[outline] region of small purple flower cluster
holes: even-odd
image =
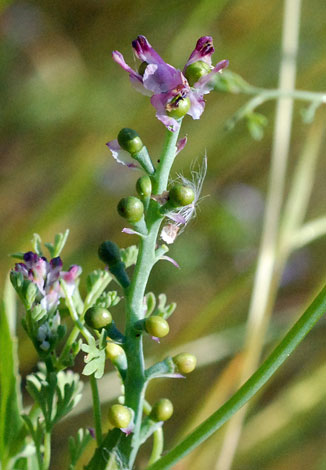
[[[15,272],[21,273],[24,279],[31,281],[37,286],[41,299],[40,304],[48,313],[53,311],[57,308],[60,298],[63,294],[60,284],[60,278],[65,281],[70,293],[72,294],[76,285],[76,281],[82,270],[80,266],[74,265],[71,266],[68,271],[62,271],[63,264],[60,257],[52,258],[49,263],[46,258],[41,256],[31,251],[24,254],[23,258],[24,262],[16,263],[14,268]]]

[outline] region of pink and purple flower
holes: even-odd
[[[139,36],[132,43],[133,50],[137,58],[142,61],[139,71],[135,71],[126,63],[122,54],[117,51],[113,51],[113,59],[127,72],[134,87],[143,94],[151,96],[151,103],[155,107],[157,118],[171,131],[177,131],[180,126],[178,110],[182,108],[184,113],[189,115],[194,119],[199,119],[205,107],[204,95],[213,90],[216,74],[222,71],[228,64],[228,60],[222,60],[213,68],[211,57],[214,51],[213,43],[211,36],[204,36],[199,39],[184,68],[183,72],[166,63],[152,47],[144,36]],[[205,73],[187,74],[189,67],[201,68]],[[186,76],[198,78],[191,86]]]

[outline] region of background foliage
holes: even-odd
[[[63,254],[66,267],[73,263],[82,265],[85,273],[98,266],[97,247],[103,239],[112,239],[124,247],[133,242],[131,237],[121,233],[123,223],[114,209],[120,197],[134,192],[134,174],[114,163],[105,145],[123,127],[136,128],[153,155],[159,154],[165,128],[153,118],[154,112],[148,101],[131,89],[127,77],[111,59],[111,50],[118,49],[130,60],[130,41],[143,33],[167,61],[182,68],[199,35],[212,34],[216,48],[215,61],[228,57],[231,70],[241,74],[249,82],[266,88],[277,86],[283,1],[263,2],[259,0],[184,0],[172,1],[83,0],[6,2],[1,5],[0,32],[1,130],[1,186],[0,191],[2,283],[12,263],[7,253],[29,250],[32,234],[38,231],[44,240],[52,240],[54,233],[70,228],[70,238]],[[233,390],[237,370],[241,365],[241,350],[264,207],[275,104],[267,103],[260,110],[270,119],[264,137],[258,142],[251,139],[244,121],[227,133],[224,128],[225,122],[246,100],[244,96],[215,93],[208,96],[208,105],[200,122],[185,118],[183,129],[188,135],[188,144],[176,161],[175,171],[187,171],[192,162],[208,153],[208,172],[203,191],[206,195],[197,218],[170,250],[182,267],[181,271],[163,263],[154,269],[150,287],[156,293],[167,291],[168,300],[178,302],[178,309],[171,321],[171,333],[159,346],[146,342],[148,356],[163,356],[175,346],[196,340],[191,352],[198,354],[200,367],[185,381],[160,382],[150,388],[152,399],[167,395],[175,403],[176,414],[167,425],[167,447],[217,408]],[[322,321],[250,407],[234,468],[241,470],[326,469],[325,346],[326,323]],[[325,274],[325,239],[321,239],[292,255],[283,277],[266,347],[267,352],[317,291]],[[322,92],[326,86],[325,37],[326,3],[322,0],[303,1],[296,88]],[[57,428],[55,435],[56,456],[53,470],[65,468],[68,435],[80,427],[93,424],[86,397],[77,414]],[[214,468],[224,429],[178,465],[176,469]],[[325,144],[323,140],[308,218],[325,214]],[[303,103],[295,105],[289,176],[293,170],[309,129],[299,116]],[[35,367],[35,354],[19,328],[20,367],[23,378]],[[119,391],[117,383],[106,378],[100,392],[106,408]]]

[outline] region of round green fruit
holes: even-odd
[[[142,202],[137,198],[132,196],[128,196],[128,197],[121,199],[117,207],[118,212],[123,218],[127,219],[130,223],[134,223],[139,221],[142,217],[144,212],[144,207]]]
[[[163,398],[154,404],[154,405],[150,414],[150,418],[157,422],[162,421],[166,421],[172,416],[173,412],[173,405],[172,403],[169,399]]]
[[[185,76],[189,82],[190,86],[192,86],[202,77],[208,74],[211,70],[210,66],[206,63],[203,61],[196,61],[187,67],[185,72]]]
[[[132,418],[132,414],[130,410],[130,409],[123,405],[118,404],[114,404],[109,410],[108,416],[110,424],[114,427],[119,428],[127,428],[130,423]]]
[[[150,196],[152,191],[152,183],[150,178],[148,175],[144,175],[137,180],[136,185],[136,190],[138,194],[141,198],[146,198]]]
[[[178,100],[175,104],[175,105],[172,103],[168,105],[167,114],[171,117],[175,119],[179,119],[186,115],[190,108],[191,104],[190,100],[187,96],[186,98],[182,98]]]
[[[123,128],[119,133],[117,139],[119,144],[121,148],[125,150],[131,154],[137,153],[142,149],[143,145],[142,141],[140,137],[137,132],[132,129],[128,128]]]
[[[88,326],[94,329],[98,330],[103,328],[108,325],[112,322],[112,317],[110,312],[106,309],[102,307],[95,307],[97,306],[89,308],[86,312],[85,317],[85,321]]]
[[[169,194],[169,202],[175,207],[185,206],[190,204],[194,201],[195,195],[194,190],[189,186],[184,185],[179,183],[180,184],[176,184],[170,189]]]
[[[182,374],[186,374],[190,373],[195,369],[197,361],[196,357],[194,355],[187,353],[180,353],[173,358],[173,361],[177,367],[179,372]]]
[[[167,321],[161,317],[159,316],[154,315],[146,319],[145,324],[145,328],[147,332],[148,333],[152,336],[159,338],[165,337],[169,332],[169,325]]]
[[[111,361],[115,361],[120,355],[124,354],[124,351],[122,347],[117,344],[109,342],[108,341],[106,348],[106,357],[110,359]]]

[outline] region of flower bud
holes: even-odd
[[[103,328],[112,322],[112,317],[109,311],[106,309],[102,307],[95,306],[90,308],[86,311],[85,317],[85,321],[88,326],[94,329],[99,330]]]
[[[172,403],[169,399],[163,398],[154,404],[150,414],[150,418],[157,422],[162,421],[166,421],[172,416],[173,412],[173,405]]]
[[[132,418],[132,414],[130,409],[127,407],[123,405],[118,404],[114,404],[109,410],[108,416],[110,424],[114,427],[119,428],[127,428],[130,423]]]
[[[111,241],[105,241],[99,246],[98,251],[98,255],[101,260],[105,263],[109,265],[114,264],[121,261],[120,249],[119,249],[118,245]]]
[[[181,353],[177,355],[173,358],[173,363],[177,366],[178,370],[181,374],[186,374],[190,373],[195,369],[197,360],[195,356],[191,354],[187,353]]]
[[[142,218],[144,211],[144,207],[142,202],[137,198],[132,196],[128,196],[128,197],[121,199],[117,207],[118,213],[129,222],[132,223],[138,222]]]
[[[141,198],[146,198],[150,197],[152,190],[152,185],[150,177],[148,175],[144,175],[137,180],[136,185],[136,190],[138,194]]]
[[[187,96],[186,98],[180,98],[174,102],[169,103],[166,108],[168,116],[173,117],[171,118],[179,119],[186,115],[190,108],[191,104],[190,100]]]
[[[182,184],[178,183],[173,186],[169,192],[169,203],[173,205],[175,207],[185,206],[190,204],[194,201],[195,195],[194,191],[190,186],[186,186]]]
[[[167,321],[161,317],[156,315],[150,317],[145,320],[145,328],[147,332],[148,333],[153,336],[159,338],[165,337],[169,332],[169,325]]]
[[[203,61],[196,61],[187,67],[185,72],[185,76],[189,82],[190,86],[192,86],[202,77],[208,74],[211,70],[210,66],[206,63]]]
[[[119,144],[121,148],[132,154],[139,152],[143,147],[143,144],[141,139],[137,132],[132,129],[128,128],[123,128],[119,133],[117,139]]]

